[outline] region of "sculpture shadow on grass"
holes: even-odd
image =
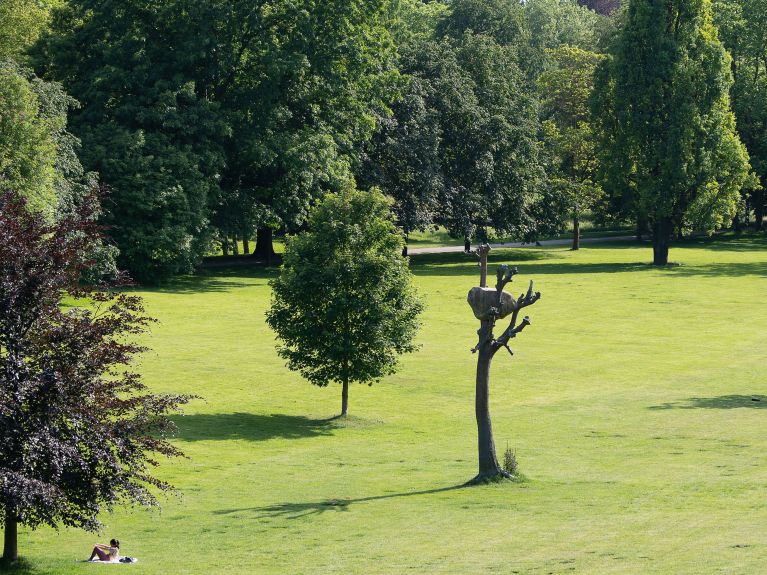
[[[227,515],[245,512],[251,512],[261,517],[297,519],[309,515],[316,515],[331,511],[347,511],[351,505],[359,503],[398,498],[435,494],[466,488],[465,483],[452,486],[423,490],[347,499],[331,499],[315,502],[283,503],[267,506],[220,510],[212,512],[217,515]]]
[[[740,408],[767,409],[767,395],[724,395],[720,396],[707,398],[694,397],[683,401],[675,402],[670,402],[663,404],[649,407],[648,409],[655,410],[678,409],[735,409]]]
[[[313,419],[302,416],[276,414],[227,413],[176,415],[170,417],[178,428],[174,438],[184,441],[231,440],[263,441],[276,438],[285,439],[297,439],[332,435],[333,430],[338,427],[338,417],[319,419]]]

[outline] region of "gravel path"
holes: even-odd
[[[542,246],[543,247],[549,246],[570,245],[573,239],[555,239],[553,240],[543,240],[537,243],[513,243],[491,244],[491,248],[525,248]],[[409,255],[461,252],[465,251],[463,246],[447,246],[445,247],[430,247],[418,248],[414,247],[407,250]],[[580,244],[597,243],[603,243],[621,241],[629,241],[636,240],[636,236],[631,235],[627,236],[619,236],[588,238],[581,238]],[[476,245],[471,246],[476,248]]]

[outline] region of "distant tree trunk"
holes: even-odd
[[[572,250],[579,250],[580,242],[580,225],[579,218],[576,213],[573,218],[573,231]]]
[[[466,236],[464,244],[465,252],[467,253],[471,251],[471,242],[469,238],[467,237]]]
[[[276,254],[273,249],[273,229],[266,227],[268,228],[261,228],[257,230],[256,245],[254,250],[252,256],[265,260],[269,265]]]
[[[489,409],[489,381],[491,361],[493,357],[492,342],[493,320],[484,320],[478,333],[481,343],[478,352],[478,358],[476,376],[475,410],[478,432],[478,456],[479,470],[477,476],[471,482],[479,483],[503,476],[508,477],[507,473],[501,468],[497,459]]]
[[[3,559],[7,561],[17,561],[18,555],[17,516],[11,511],[6,509],[5,515],[4,542]]]
[[[755,218],[755,229],[761,231],[763,228],[763,222],[765,214],[765,193],[764,189],[754,193],[755,205],[754,204]]]
[[[409,235],[406,231],[405,234],[405,242],[403,246],[402,253],[402,257],[407,257],[408,255],[408,251]]]
[[[243,254],[247,256],[250,252],[249,239],[247,232],[243,232]]]
[[[229,256],[229,242],[227,238],[226,237],[221,240],[221,244],[222,254],[225,256]]]
[[[341,415],[346,416],[348,412],[348,399],[349,383],[347,378],[342,383],[342,408]]]
[[[232,245],[233,255],[237,256],[238,254],[239,256],[239,251],[238,238],[236,234],[232,236]]]
[[[480,287],[487,287],[487,273],[488,267],[487,256],[490,250],[489,245],[480,245],[478,249],[480,256]]]
[[[642,241],[642,240],[647,228],[647,222],[641,217],[637,217],[636,226],[636,237],[637,241]]]
[[[673,228],[670,218],[664,218],[653,224],[653,265],[664,266],[668,264],[668,256],[671,236]]]

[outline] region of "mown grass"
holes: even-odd
[[[282,367],[264,320],[273,270],[216,270],[214,275],[181,279],[169,287],[144,292],[149,309],[160,321],[148,341],[153,349],[139,366],[154,389],[204,395],[179,418],[177,443],[190,458],[163,465],[158,474],[179,486],[181,497],[166,501],[162,513],[123,509],[103,518],[108,527],[100,539],[121,538],[125,554],[140,558],[139,573],[378,574],[421,573],[581,573],[760,574],[767,560],[767,384],[764,367],[767,338],[767,241],[762,237],[694,241],[672,249],[671,258],[682,265],[659,270],[650,266],[650,248],[629,243],[589,246],[576,253],[563,248],[493,251],[492,261],[515,263],[521,272],[514,284],[520,292],[532,277],[544,298],[529,311],[534,324],[513,342],[514,358],[499,354],[492,369],[491,406],[499,456],[507,444],[515,448],[526,483],[461,488],[475,473],[472,348],[477,326],[464,297],[477,280],[476,262],[457,253],[412,258],[419,288],[427,303],[419,353],[405,358],[400,373],[371,388],[359,386],[351,390],[349,420],[334,419],[340,408],[340,389],[316,389]],[[98,538],[75,530],[22,532],[23,574],[79,574],[108,568],[78,563]]]

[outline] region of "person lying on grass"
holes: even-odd
[[[99,561],[115,562],[119,560],[119,550],[120,544],[118,539],[111,539],[109,545],[100,544],[96,544],[88,561],[93,561],[97,556]]]

